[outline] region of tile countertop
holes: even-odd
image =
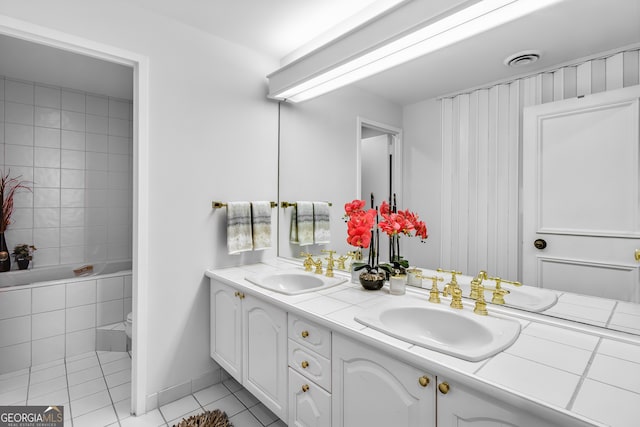
[[[400,358],[406,362],[493,396],[498,399],[534,411],[550,411],[557,415],[560,422],[568,417],[594,425],[631,426],[638,421],[640,402],[640,338],[629,336],[621,340],[603,330],[582,325],[578,328],[565,327],[549,318],[542,322],[524,318],[517,319],[521,324],[521,332],[516,342],[502,352],[479,362],[471,362],[398,340],[356,322],[353,317],[362,311],[395,298],[419,299],[428,304],[428,291],[408,287],[406,296],[389,295],[387,283],[380,291],[366,291],[358,284],[347,282],[325,290],[289,296],[264,289],[245,280],[246,275],[268,272],[300,265],[287,260],[276,259],[262,263],[230,268],[206,270],[206,276],[225,282],[290,312],[304,317],[344,335],[350,336]],[[471,310],[472,306],[466,301],[464,310]],[[443,298],[443,304],[447,304],[448,298]]]

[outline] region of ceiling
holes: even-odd
[[[640,0],[565,0],[556,5],[359,82],[358,86],[402,105],[440,96],[535,72],[621,47],[640,44]],[[130,0],[150,12],[167,16],[199,29],[287,62],[313,48],[314,41],[325,40],[337,31],[349,30],[380,11],[407,0],[181,0]],[[6,67],[19,65],[7,60],[7,52],[14,51],[32,72],[60,67],[60,79],[71,75],[65,65],[73,64],[75,70],[92,70],[103,61],[83,57],[71,58],[72,54],[0,35],[0,74],[18,78]],[[542,52],[542,59],[535,64],[520,68],[508,68],[503,65],[504,57],[526,49],[534,49]],[[109,79],[102,73],[89,72],[73,80],[87,85],[104,84]],[[20,74],[19,78],[70,87],[62,81],[45,81],[35,76]],[[130,68],[112,65],[109,74],[116,76],[131,72]],[[123,94],[112,94],[105,91],[74,86],[79,89],[126,98]],[[38,58],[47,60],[46,66],[38,66]],[[100,76],[95,82],[89,81],[91,75]]]

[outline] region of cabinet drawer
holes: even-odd
[[[304,427],[308,426],[325,427],[331,427],[331,395],[314,383],[302,376],[292,369],[289,369],[289,414],[288,425],[291,427]]]
[[[330,361],[305,347],[290,339],[288,343],[288,358],[289,366],[304,376],[313,381],[328,391],[331,391],[331,366]]]
[[[331,331],[316,324],[290,314],[288,320],[288,334],[290,338],[323,356],[329,360],[331,356]]]

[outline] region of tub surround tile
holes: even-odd
[[[86,113],[96,115],[107,116],[109,113],[109,98],[100,96],[86,94]]]
[[[96,327],[96,304],[89,304],[68,308],[66,310],[66,332],[73,332]]]
[[[97,280],[97,302],[103,302],[118,299],[124,298],[124,280],[122,276],[118,277],[115,277],[100,279]]]
[[[35,127],[33,131],[33,137],[34,143],[32,144],[38,147],[57,149],[61,148],[61,133],[59,129],[46,128],[40,127]],[[37,185],[43,186],[46,181],[40,181]],[[56,186],[52,184],[49,186]]]
[[[35,314],[32,317],[32,339],[34,340],[60,335],[64,335],[65,331],[65,310],[58,310],[54,311]]]
[[[4,98],[6,101],[10,101],[22,103],[27,104],[33,104],[34,100],[34,95],[35,89],[33,83],[27,83],[9,79],[5,79]]]
[[[95,329],[88,329],[80,331],[68,333],[65,335],[66,341],[66,356],[72,356],[88,352],[89,351],[95,350],[95,345],[96,333]]]
[[[5,123],[11,123],[27,125],[32,126],[34,125],[34,106],[20,103],[10,102],[5,101]]]
[[[5,165],[10,166],[34,166],[34,148],[28,146],[14,145],[6,144],[4,148],[5,161]]]
[[[4,143],[8,145],[12,145],[33,146],[35,141],[34,130],[33,126],[11,123],[4,123]],[[7,160],[5,158],[5,163]]]
[[[28,342],[31,340],[31,316],[22,316],[1,320],[0,321],[0,347],[3,347]]]
[[[48,311],[59,310],[65,308],[65,285],[59,285],[36,287],[32,289],[32,313],[38,313]]]
[[[43,107],[47,107],[60,109],[61,105],[61,92],[60,88],[39,85],[35,85],[35,105]]]
[[[63,89],[61,92],[61,109],[69,111],[83,113],[86,111],[86,106],[85,93],[77,91]]]
[[[59,109],[44,107],[36,106],[34,110],[34,122],[35,126],[51,128],[59,129],[61,121],[61,114]]]

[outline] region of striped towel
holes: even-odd
[[[254,250],[259,250],[271,248],[272,210],[270,201],[255,201],[251,203],[252,223],[253,247]]]
[[[302,246],[314,244],[313,219],[313,202],[299,201],[296,204],[292,213],[291,222],[290,242]]]
[[[247,251],[253,250],[251,223],[251,206],[249,202],[229,202],[227,205],[227,243],[229,255]]]
[[[328,202],[313,202],[314,237],[314,242],[317,244],[330,244],[330,214]]]

